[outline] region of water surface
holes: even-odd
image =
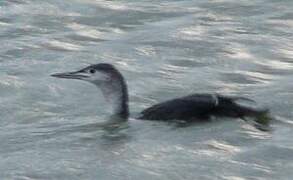
[[[31,0],[1,0],[0,5],[0,78],[0,179],[34,180],[39,179],[117,179],[126,180],[147,179],[158,180],[199,179],[203,180],[218,179],[224,180],[269,179],[291,179],[293,164],[293,116],[292,112],[293,100],[293,63],[293,2],[289,0],[235,0],[160,0],[155,1],[147,0],[138,1],[128,0],[107,1],[103,0],[49,0],[45,1]],[[107,106],[100,92],[93,86],[84,82],[55,79],[49,76],[53,73],[79,69],[87,65],[101,62],[113,63],[123,73],[129,86],[131,112],[133,117],[144,108],[161,101],[191,93],[207,92],[234,95],[240,95],[254,99],[264,106],[269,107],[276,118],[272,123],[272,132],[263,132],[238,119],[222,119],[181,128],[162,122],[140,121],[133,118],[115,127],[97,125],[106,121],[109,114]]]

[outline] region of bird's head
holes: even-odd
[[[72,72],[59,73],[53,74],[51,76],[59,78],[72,79],[84,80],[85,81],[90,82],[96,85],[105,84],[109,83],[113,80],[117,79],[122,78],[121,74],[120,73],[113,65],[105,63],[101,63],[99,64],[91,65],[80,70]]]
[[[129,114],[128,109],[128,97],[127,86],[122,75],[113,65],[105,63],[101,63],[99,64],[91,65],[80,70],[72,72],[58,73],[50,75],[57,78],[72,79],[76,79],[86,81],[91,83],[95,85],[100,88],[107,101],[110,103],[113,109],[113,114],[117,115],[122,118],[127,119]]]

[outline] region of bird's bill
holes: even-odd
[[[59,78],[72,79],[84,79],[89,77],[88,74],[85,73],[80,71],[75,71],[77,72],[71,72],[59,73],[53,74],[50,76]]]

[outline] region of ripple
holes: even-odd
[[[65,25],[69,28],[73,30],[75,35],[70,35],[72,39],[86,41],[90,40],[99,41],[103,41],[116,38],[119,34],[120,35],[124,33],[124,31],[118,28],[101,28],[97,29],[97,27],[91,26],[75,23],[72,23]]]
[[[276,116],[275,119],[280,122],[285,124],[287,126],[293,126],[293,122],[292,119],[284,118],[286,117]]]
[[[273,171],[271,167],[255,163],[248,163],[239,161],[231,160],[232,161],[228,161],[234,164],[240,165],[243,166],[247,166],[260,171],[270,174],[272,174]]]
[[[270,19],[272,20],[267,20],[266,23],[274,27],[275,28],[281,29],[279,28],[286,26],[284,27],[293,28],[293,20],[291,19]]]
[[[185,73],[191,68],[188,67],[176,66],[168,64],[165,65],[159,69],[159,73],[163,76],[164,79],[172,80],[175,81],[173,80],[178,80],[178,78],[183,78]]]
[[[22,81],[21,81],[19,77],[10,75],[6,75],[4,76],[0,76],[0,84],[4,86],[13,86],[17,88],[19,88],[23,86],[24,86],[25,83]]]
[[[208,146],[208,147],[218,150],[220,150],[227,153],[237,153],[241,151],[241,149],[239,147],[235,146],[232,145],[227,143],[228,142],[220,141],[213,140],[211,141],[210,141],[206,143]]]
[[[284,49],[286,48],[282,48],[278,51],[280,51],[280,53],[282,53],[284,57],[285,55],[285,57],[290,59],[293,60],[293,47],[292,45],[290,49],[288,48]]]
[[[141,46],[134,49],[139,53],[139,54],[148,56],[152,56],[156,55],[156,49],[152,46],[149,45],[145,46]]]
[[[188,40],[202,40],[205,36],[206,34],[207,36],[207,31],[206,27],[202,26],[192,26],[188,27],[185,27],[178,30],[177,34],[175,34],[175,37],[177,37],[181,39]]]
[[[71,23],[73,24],[69,24],[66,26],[74,30],[76,34],[81,36],[84,37],[95,39],[103,39],[104,33],[93,28],[92,27],[79,24],[75,23]]]
[[[0,21],[0,26],[10,26],[11,24],[6,22]]]
[[[293,63],[288,62],[276,61],[272,60],[268,60],[264,62],[257,62],[257,64],[260,64],[264,66],[268,67],[272,69],[287,70],[292,70],[293,68]]]
[[[240,84],[256,84],[258,81],[252,79],[242,74],[232,73],[224,73],[223,76],[225,81],[229,81],[230,82],[232,81],[233,83]]]
[[[275,76],[258,72],[244,71],[236,71],[232,73],[224,73],[224,77],[229,80],[235,82],[233,83],[246,84],[252,84],[261,83],[265,84],[270,83],[273,79],[277,78]]]
[[[249,125],[251,124],[243,124],[242,129],[243,127],[243,130],[239,132],[247,134],[250,137],[256,139],[270,139],[272,138],[272,134],[269,132],[263,131],[259,131],[261,130],[254,128],[256,127]]]
[[[53,40],[49,42],[48,43],[43,45],[45,47],[52,50],[65,51],[80,51],[82,48],[83,47],[75,44],[74,44],[66,42],[64,42],[56,40]]]
[[[227,49],[225,50],[224,51],[225,55],[229,57],[229,58],[240,59],[250,59],[254,58],[254,56],[249,50],[249,49],[242,45],[237,43],[232,43],[224,49]]]
[[[120,11],[124,11],[129,10],[138,9],[134,7],[129,3],[127,3],[127,4],[115,1],[96,0],[85,0],[85,1],[83,0],[83,2],[89,3],[95,5],[96,5],[103,8],[108,9]]]
[[[235,176],[223,176],[221,177],[225,180],[246,180],[246,178],[239,177]]]
[[[243,28],[245,27],[239,27],[241,28],[237,28],[233,30],[231,30],[233,33],[241,35],[243,34],[250,35],[256,35],[259,33],[252,31],[254,30]]]
[[[267,82],[271,80],[275,79],[275,76],[271,75],[258,72],[246,71],[236,71],[238,72],[249,76],[254,79],[256,79],[262,82]]]
[[[203,67],[208,65],[207,62],[199,61],[201,60],[196,60],[192,58],[185,58],[183,59],[169,60],[169,63],[175,66],[182,67],[190,68],[193,67]]]

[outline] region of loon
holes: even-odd
[[[236,102],[239,100],[255,101],[242,97],[233,97],[216,94],[193,94],[190,95],[166,101],[152,106],[142,111],[137,119],[170,121],[171,120],[180,120],[188,122],[192,122],[206,119],[212,116],[225,117],[241,118],[245,120],[245,117],[253,117],[255,118],[262,117],[269,111],[266,109],[259,109],[245,106]],[[84,80],[95,85],[100,89],[106,100],[112,106],[112,115],[124,119],[129,119],[128,92],[127,85],[122,75],[113,65],[106,63],[98,63],[100,64],[91,65],[78,71],[52,74],[51,76],[59,78]]]

